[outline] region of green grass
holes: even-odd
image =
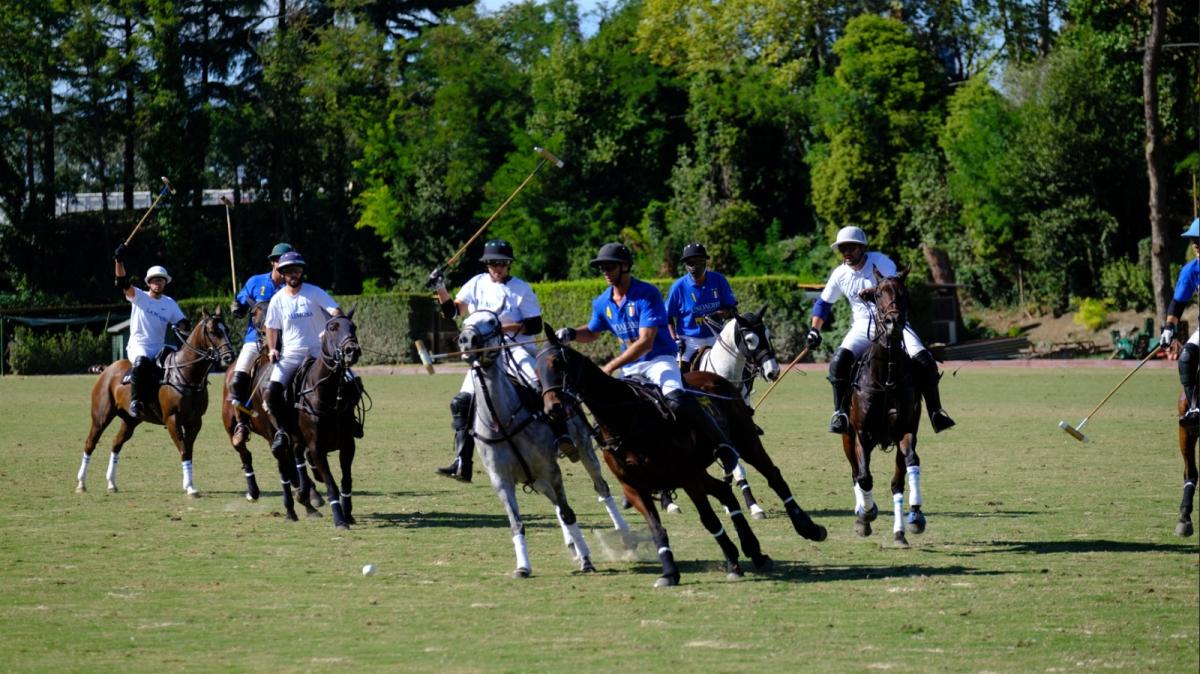
[[[828,541],[815,545],[796,536],[761,477],[751,479],[771,518],[753,525],[778,568],[734,584],[723,579],[716,546],[698,523],[691,505],[666,520],[684,576],[681,587],[656,591],[657,561],[621,562],[596,552],[598,575],[579,576],[563,551],[551,508],[541,497],[521,495],[535,577],[522,582],[508,578],[515,562],[503,510],[482,475],[468,487],[433,474],[451,455],[447,401],[460,384],[459,376],[366,378],[375,402],[358,455],[354,531],[336,535],[330,519],[283,521],[272,459],[261,438],[253,444],[263,499],[248,504],[238,461],[211,410],[196,450],[196,483],[205,497],[190,501],[181,494],[179,461],[162,427],[141,427],[121,457],[118,495],[103,492],[111,429],[94,456],[87,494],[72,493],[88,416],[91,377],[0,378],[0,671],[723,671],[1196,671],[1200,660],[1200,560],[1196,540],[1173,535],[1182,484],[1172,401],[1178,384],[1173,370],[1141,371],[1087,426],[1093,442],[1080,444],[1055,427],[1060,418],[1075,424],[1124,373],[1117,370],[991,370],[969,367],[942,384],[959,428],[921,440],[928,529],[907,551],[881,547],[891,536],[886,486],[875,489],[883,511],[872,539],[853,536],[849,472],[836,438],[825,433],[829,387],[820,374],[791,375],[758,415],[768,446],[804,507],[831,530]],[[565,465],[570,496],[594,547],[606,519],[578,465]],[[892,456],[876,454],[876,478],[885,485]],[[359,574],[368,561],[379,568],[374,578]]]

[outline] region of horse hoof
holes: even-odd
[[[753,518],[757,520],[761,520],[766,519],[766,512],[757,504],[755,504],[750,507],[751,514]]]
[[[531,570],[525,567],[519,567],[512,572],[512,579],[525,579],[531,577]]]
[[[344,524],[335,524],[335,530],[340,531],[350,531],[350,525],[342,523]]]
[[[75,489],[75,493],[86,493],[87,490],[85,484],[79,481]]]
[[[583,560],[581,567],[581,572],[586,573],[593,573],[597,571],[596,567],[593,564],[590,559],[585,557]]]
[[[1194,531],[1192,522],[1189,520],[1180,520],[1175,527],[1175,533],[1182,537],[1189,537],[1193,535]]]
[[[666,508],[666,512],[673,514],[677,514],[681,512],[681,508],[674,503],[670,503]]]
[[[191,489],[186,492],[186,496],[191,499],[196,499],[201,498],[201,493],[197,490]]]
[[[310,503],[313,507],[319,508],[325,506],[325,501],[321,494],[314,489],[310,491],[310,495],[309,499]]]
[[[894,534],[894,546],[903,549],[908,549],[910,546],[903,531],[896,531]]]
[[[827,539],[828,533],[826,527],[813,523],[809,528],[801,532],[802,537],[815,542],[821,542]]]
[[[673,587],[679,585],[679,580],[677,577],[669,576],[661,576],[654,582],[654,588]]]
[[[290,511],[286,513],[286,519],[291,522],[299,522],[299,519],[297,515],[294,511]]]
[[[740,572],[728,572],[726,576],[727,581],[739,581],[744,579],[744,574]]]
[[[920,511],[913,511],[908,514],[906,525],[906,528],[909,533],[920,534],[924,532],[926,528],[926,517]]]
[[[319,511],[315,509],[310,509],[306,511],[306,517],[313,518],[323,518],[323,514]]]
[[[258,500],[257,497],[249,493],[248,492],[245,496],[247,501],[250,502],[255,502]]]
[[[864,515],[864,519],[868,522],[872,522],[876,520],[878,516],[879,511],[877,503],[873,503],[871,510],[866,512]]]
[[[109,484],[107,488],[107,492],[110,493],[118,493],[119,490],[115,484]]]
[[[348,524],[352,525],[356,525],[357,521],[354,517],[350,515],[346,515],[346,520]]]
[[[759,572],[767,572],[773,570],[774,566],[774,560],[767,555],[762,555],[760,558],[753,560],[755,566],[755,570]]]
[[[860,537],[867,537],[871,535],[872,529],[870,521],[860,516],[855,523],[855,533]]]

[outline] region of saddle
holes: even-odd
[[[710,346],[703,346],[698,348],[690,359],[685,364],[687,367],[684,372],[700,370],[702,359],[706,353],[713,348]]]
[[[652,381],[637,375],[632,375],[621,379],[639,399],[654,406],[663,420],[670,422],[675,421],[675,415],[661,390]]]

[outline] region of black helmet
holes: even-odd
[[[288,267],[298,266],[302,268],[306,265],[304,258],[299,252],[293,250],[285,253],[280,256],[277,268],[280,271]]]
[[[505,261],[512,262],[514,258],[512,245],[508,241],[501,239],[488,240],[484,245],[484,252],[479,261],[485,263],[493,261]]]
[[[709,256],[704,246],[698,242],[693,242],[685,245],[680,259],[685,261],[691,258],[698,257],[708,260]]]
[[[632,265],[633,261],[632,252],[623,244],[614,242],[602,245],[598,252],[596,257],[590,261],[590,265],[594,267],[604,263],[622,263]]]

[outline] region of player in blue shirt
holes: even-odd
[[[231,311],[238,318],[245,316],[249,308],[257,302],[268,302],[278,289],[283,286],[284,280],[277,270],[279,258],[285,253],[293,251],[293,247],[286,243],[278,243],[272,249],[268,257],[272,271],[250,277],[229,307]],[[230,382],[230,402],[237,407],[249,407],[253,366],[260,354],[258,336],[255,326],[250,322],[247,327],[242,348],[235,364],[235,371]],[[237,414],[238,422],[234,433],[248,434],[247,420],[244,413],[239,410]]]
[[[611,332],[622,341],[622,352],[601,367],[605,373],[622,377],[636,374],[651,381],[660,388],[677,418],[689,424],[712,446],[726,475],[730,475],[737,466],[737,452],[722,429],[684,387],[681,374],[675,358],[675,346],[667,331],[666,309],[660,292],[655,286],[635,278],[631,275],[632,253],[621,243],[609,243],[602,246],[590,264],[602,273],[610,286],[593,301],[591,317],[587,325],[576,328],[561,328],[556,335],[562,341],[594,342],[605,331]]]
[[[681,367],[687,366],[700,348],[714,346],[717,335],[701,318],[711,315],[722,319],[727,318],[736,309],[737,301],[726,278],[718,272],[707,270],[709,257],[704,246],[696,241],[685,245],[681,258],[688,273],[675,281],[670,288],[666,304],[669,324],[672,336],[676,343]]]
[[[1176,345],[1178,324],[1183,312],[1200,287],[1200,218],[1196,218],[1182,237],[1190,239],[1193,258],[1181,269],[1171,302],[1168,308],[1159,345],[1173,355],[1177,354],[1180,380],[1188,401],[1188,409],[1179,419],[1180,426],[1200,424],[1200,410],[1197,399],[1197,369],[1200,364],[1200,328],[1195,329],[1180,350]]]

